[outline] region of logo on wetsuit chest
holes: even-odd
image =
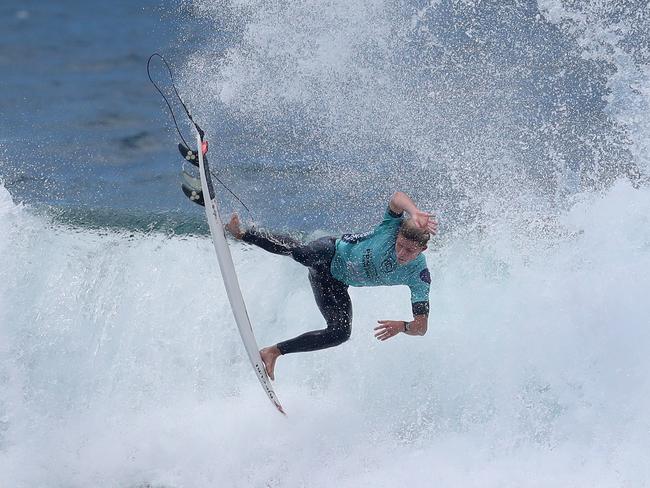
[[[373,280],[377,280],[379,274],[373,262],[373,255],[372,250],[368,248],[364,251],[363,256],[363,268],[367,278]],[[389,273],[393,271],[396,267],[396,261],[389,256],[381,262],[380,266],[382,273]]]
[[[363,268],[365,273],[368,278],[372,280],[376,280],[378,275],[373,263],[372,259],[373,255],[372,250],[369,248],[364,251],[363,256]]]
[[[381,264],[381,268],[385,273],[389,273],[393,271],[396,267],[396,263],[391,257],[387,257]]]

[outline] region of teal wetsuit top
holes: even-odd
[[[336,251],[330,266],[330,270],[333,277],[349,286],[378,286],[405,285],[410,288],[413,315],[429,314],[429,304],[430,274],[423,254],[403,265],[398,264],[395,247],[398,230],[403,220],[403,214],[395,214],[389,207],[386,211],[382,222],[372,231],[361,234],[347,234],[336,240]]]

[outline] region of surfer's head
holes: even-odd
[[[427,229],[421,228],[410,218],[403,221],[399,229],[396,241],[396,253],[399,264],[405,264],[418,257],[420,253],[427,249],[427,244],[430,238],[430,234]]]

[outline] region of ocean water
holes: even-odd
[[[650,187],[650,5],[646,2],[578,2],[312,1],[77,2],[6,2],[0,9],[0,487],[395,487],[641,487],[650,485],[650,328]],[[202,212],[180,193],[178,139],[160,98],[146,78],[145,59],[156,50],[172,62],[179,90],[211,141],[209,156],[219,175],[252,209],[249,215],[224,191],[219,195],[225,212],[238,210],[247,222],[309,236],[368,229],[379,217],[392,191],[402,189],[440,217],[440,232],[426,253],[433,278],[428,335],[376,342],[372,330],[377,319],[410,319],[407,288],[353,288],[353,338],[339,348],[279,358],[274,387],[289,416],[277,415],[259,387],[236,333]],[[233,242],[232,251],[258,341],[263,346],[322,325],[303,268],[284,258]],[[164,71],[157,64],[154,76],[169,91]]]

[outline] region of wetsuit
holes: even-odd
[[[410,287],[413,315],[427,314],[429,310],[428,298],[430,279],[424,256],[420,254],[417,258],[403,265],[398,264],[395,249],[397,234],[403,219],[402,214],[396,214],[388,208],[381,223],[373,231],[363,234],[347,234],[338,239],[333,237],[324,237],[305,244],[286,236],[281,236],[254,229],[245,232],[242,239],[275,254],[288,255],[301,264],[309,268],[309,278],[316,302],[327,323],[327,328],[305,333],[295,338],[276,344],[282,354],[318,350],[338,345],[349,339],[351,333],[352,305],[347,286],[371,286],[406,285]]]

